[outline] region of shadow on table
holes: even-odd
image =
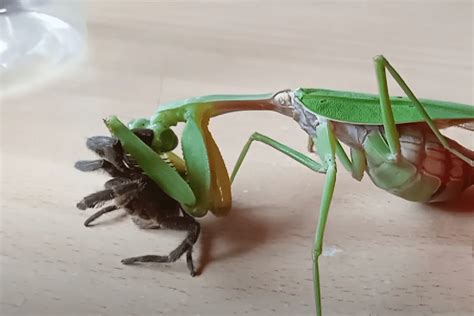
[[[437,209],[442,211],[462,213],[474,212],[474,186],[472,186],[468,189],[460,196],[451,201],[434,203],[432,204],[428,204],[429,207]]]
[[[202,221],[202,233],[200,239],[200,256],[197,274],[201,274],[207,267],[211,263],[239,256],[254,249],[271,240],[272,243],[281,238],[285,238],[292,226],[293,222],[301,220],[296,216],[289,214],[286,216],[271,217],[265,214],[271,212],[272,206],[260,206],[256,208],[249,209],[234,207],[228,216],[221,218],[213,218],[207,221]],[[225,247],[216,247],[217,243],[225,243]]]

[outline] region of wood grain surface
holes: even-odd
[[[377,92],[372,56],[383,53],[406,79],[418,96],[473,104],[473,1],[87,1],[88,51],[83,61],[57,78],[17,94],[1,97],[1,315],[306,315],[314,313],[311,267],[311,252],[324,176],[316,174],[262,145],[254,145],[233,187],[234,209],[227,218],[203,217],[202,234],[194,253],[201,275],[190,277],[183,259],[172,265],[147,264],[124,267],[121,258],[149,253],[166,254],[184,235],[171,231],[140,231],[122,212],[105,216],[96,227],[86,228],[81,224],[90,213],[77,210],[75,205],[83,196],[101,188],[106,176],[80,173],[73,168],[74,161],[94,157],[85,147],[86,136],[108,134],[101,120],[113,113],[124,119],[150,116],[159,103],[192,96],[219,93],[261,93],[302,86],[371,92]],[[474,193],[472,189],[452,203],[429,205],[407,202],[378,189],[366,178],[359,184],[340,168],[325,241],[325,254],[321,261],[324,312],[329,315],[470,315],[474,312],[473,261]],[[273,113],[234,113],[212,120],[211,128],[230,170],[250,133],[258,131],[305,152],[306,136],[293,121]],[[456,129],[447,133],[473,149],[473,136]],[[391,91],[397,95],[401,91],[391,82]]]

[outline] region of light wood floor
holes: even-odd
[[[148,265],[122,266],[120,258],[148,253],[165,254],[184,237],[179,233],[164,231],[141,231],[118,211],[91,229],[81,225],[89,213],[75,209],[76,201],[101,187],[105,176],[80,173],[73,168],[74,161],[94,157],[85,147],[86,136],[108,134],[101,120],[113,113],[124,119],[150,116],[159,103],[198,95],[228,93],[261,93],[302,86],[371,92],[377,92],[372,56],[383,53],[401,73],[418,96],[473,104],[473,5],[471,1],[171,1],[88,1],[88,53],[83,62],[58,78],[21,93],[1,99],[1,187],[1,314],[11,315],[307,315],[315,312],[312,296],[311,251],[324,175],[316,174],[262,145],[255,144],[233,187],[234,209],[229,217],[221,219],[209,216],[202,220],[202,235],[194,253],[202,275],[191,279],[183,259],[172,265]],[[340,167],[321,263],[324,309],[327,315],[467,315],[473,312],[473,217],[474,193],[472,189],[452,204],[426,205],[407,202],[378,189],[366,178],[359,184]],[[250,133],[258,131],[305,152],[306,136],[293,121],[270,112],[229,114],[211,121],[211,129],[230,169]],[[455,129],[448,134],[474,149],[473,137]],[[392,84],[394,95],[401,92]]]

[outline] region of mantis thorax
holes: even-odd
[[[292,116],[295,121],[297,121],[300,126],[308,135],[312,137],[316,137],[316,128],[324,118],[320,117],[316,114],[305,107],[299,100],[294,93],[291,93],[292,101]]]

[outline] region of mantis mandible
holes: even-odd
[[[420,202],[444,201],[456,198],[468,187],[474,184],[474,152],[441,134],[440,129],[456,125],[473,131],[474,107],[450,102],[418,99],[399,74],[383,56],[376,56],[374,60],[379,96],[360,93],[313,89],[284,90],[276,93],[257,95],[213,95],[182,100],[160,106],[155,114],[149,119],[135,119],[126,126],[113,116],[105,121],[112,134],[118,138],[127,152],[133,157],[148,176],[154,181],[170,196],[180,203],[191,216],[200,217],[210,211],[217,216],[226,215],[231,208],[231,184],[238,172],[253,142],[258,141],[271,147],[318,173],[325,174],[326,178],[324,185],[314,243],[313,258],[313,272],[314,294],[317,315],[322,315],[319,258],[322,252],[325,229],[336,180],[337,158],[356,180],[361,180],[365,172],[379,188],[408,200]],[[311,152],[315,147],[319,161],[312,158],[260,133],[253,133],[241,152],[230,178],[219,150],[207,127],[211,117],[231,112],[245,110],[268,110],[277,112],[294,119],[309,136]],[[151,147],[145,144],[130,130],[139,128],[153,129],[154,137]],[[390,97],[387,82],[387,70],[404,92],[407,97]],[[178,145],[178,138],[170,128],[182,121],[185,125],[181,140],[183,159],[171,151]],[[350,158],[346,153],[341,143],[350,147]],[[171,162],[172,166],[163,160],[163,155]]]

